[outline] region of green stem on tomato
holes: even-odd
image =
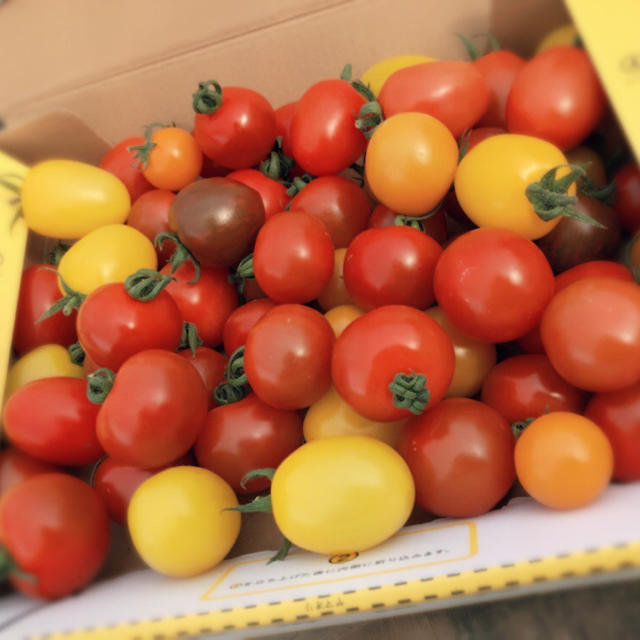
[[[100,368],[87,376],[87,398],[94,404],[102,404],[105,400],[112,388],[115,381],[115,373],[111,370],[107,368]]]
[[[166,240],[172,241],[175,245],[175,249],[168,261],[171,266],[171,271],[172,275],[182,264],[189,260],[194,264],[194,278],[186,284],[194,284],[198,282],[201,274],[201,267],[199,262],[188,248],[182,242],[177,234],[164,231],[158,233],[154,239],[154,243],[155,247],[161,250]]]
[[[192,103],[194,111],[199,114],[211,114],[218,110],[222,103],[223,99],[223,91],[221,86],[216,80],[209,80],[198,83],[198,88],[193,94],[192,99]]]
[[[395,375],[393,380],[388,387],[393,396],[393,402],[394,406],[400,409],[406,409],[415,415],[420,415],[428,406],[430,399],[430,392],[426,384],[428,379],[423,375],[410,371],[409,374],[400,372]]]
[[[147,302],[152,300],[160,294],[160,293],[167,285],[176,280],[173,276],[163,274],[151,269],[140,269],[127,277],[124,283],[125,289],[131,298],[143,302]]]

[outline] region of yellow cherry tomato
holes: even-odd
[[[547,33],[538,44],[535,51],[536,55],[544,51],[553,47],[560,46],[574,45],[575,44],[578,33],[574,25],[570,23],[559,26],[548,33]]]
[[[435,207],[447,193],[453,180],[458,160],[458,145],[448,128],[434,117],[421,113],[406,112],[394,115],[382,122],[374,132],[369,142],[365,159],[365,174],[367,183],[377,200],[395,212],[408,215],[423,215]]]
[[[477,341],[465,335],[453,326],[439,307],[428,308],[426,313],[440,324],[453,343],[455,356],[455,366],[453,378],[444,397],[470,397],[479,392],[486,377],[495,365],[497,360],[496,348],[493,344]]]
[[[401,69],[412,66],[433,61],[434,58],[421,55],[402,55],[385,59],[373,65],[362,74],[361,78],[362,82],[370,87],[375,96],[377,96],[387,78],[395,72]]]
[[[271,496],[274,518],[279,529],[292,543],[304,549],[323,554],[358,552],[371,548],[385,541],[404,525],[414,506],[415,489],[410,470],[401,456],[390,446],[376,439],[358,436],[338,436],[308,442],[288,456],[275,471],[271,487]]]
[[[55,377],[67,377],[84,378],[83,367],[75,364],[71,361],[68,351],[63,346],[56,344],[48,344],[39,346],[30,351],[15,362],[8,371],[5,398],[21,387],[32,381],[44,378]]]
[[[406,420],[394,422],[375,422],[360,415],[339,395],[335,389],[331,388],[322,398],[317,401],[308,409],[303,422],[303,433],[306,441],[342,435],[353,435],[371,437],[382,441],[394,447],[397,443]]]
[[[560,221],[561,217],[546,221],[537,215],[525,192],[528,185],[537,181],[552,168],[568,164],[563,152],[552,144],[539,138],[516,134],[502,134],[485,139],[468,152],[460,162],[455,178],[455,192],[461,207],[470,219],[478,226],[509,229],[529,239],[537,239],[549,233]],[[557,179],[569,173],[568,167],[563,167],[556,172]],[[570,195],[576,194],[575,183],[567,190]]]
[[[576,164],[583,165],[587,176],[593,180],[597,186],[603,187],[607,182],[606,177],[606,172],[603,161],[599,154],[588,146],[580,146],[564,153],[567,159],[570,164]]]
[[[146,564],[159,573],[173,577],[190,577],[211,569],[224,559],[238,537],[241,521],[240,512],[227,510],[238,505],[235,493],[223,479],[209,470],[192,466],[176,466],[157,473],[146,480],[136,489],[129,504],[127,515],[128,527],[134,546]]]
[[[68,160],[47,160],[35,165],[26,175],[21,188],[21,201],[24,218],[28,226],[37,233],[59,239],[77,239],[104,225],[125,222],[131,206],[129,193],[123,183],[111,173],[86,163]]]
[[[86,235],[77,242],[63,255],[58,267],[58,273],[67,285],[73,290],[87,295],[101,285],[113,282],[122,282],[130,275],[143,268],[156,270],[157,266],[157,256],[152,242],[144,235],[134,228],[127,225],[115,224],[101,227]],[[66,292],[62,286],[61,291]]]
[[[325,317],[333,329],[336,338],[340,336],[344,329],[356,319],[364,314],[364,311],[354,305],[341,305],[334,307],[325,313]]]
[[[344,259],[348,248],[339,248],[334,250],[334,269],[331,277],[327,285],[323,291],[318,297],[318,302],[322,308],[326,311],[340,305],[352,305],[353,301],[345,285],[343,273]]]

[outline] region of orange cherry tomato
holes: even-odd
[[[339,248],[334,250],[334,267],[333,272],[328,284],[318,297],[318,302],[323,309],[327,311],[341,305],[353,305],[353,300],[346,288],[343,274],[344,260],[348,248]]]
[[[334,307],[325,313],[325,317],[329,323],[336,337],[337,337],[355,320],[364,314],[364,311],[354,305],[340,305],[335,307]]]

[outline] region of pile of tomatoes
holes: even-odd
[[[570,44],[548,48],[527,61],[499,48],[469,61],[406,57],[384,60],[353,82],[349,65],[340,77],[315,82],[294,102],[275,109],[254,90],[201,81],[193,95],[193,129],[155,124],[109,149],[99,168],[68,160],[47,160],[31,168],[20,186],[22,215],[31,230],[58,241],[47,261],[29,266],[23,274],[13,344],[17,358],[10,371],[3,420],[9,447],[0,453],[0,526],[5,572],[20,591],[47,599],[80,589],[100,571],[109,545],[109,519],[127,527],[136,550],[149,566],[169,576],[190,576],[208,570],[227,556],[240,531],[242,512],[269,510],[286,541],[278,560],[291,544],[322,554],[362,551],[386,540],[405,524],[415,506],[435,516],[474,517],[499,505],[517,481],[536,501],[556,509],[578,508],[597,498],[610,481],[640,480],[640,289],[633,278],[640,266],[640,247],[632,236],[640,227],[640,169],[619,150],[601,85],[584,49]]]

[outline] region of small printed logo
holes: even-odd
[[[350,552],[352,553],[335,554],[328,559],[331,564],[338,564],[348,562],[358,557],[358,552]]]
[[[620,67],[623,72],[629,74],[635,74],[640,73],[640,52],[636,52],[627,55],[623,57],[620,61]]]

